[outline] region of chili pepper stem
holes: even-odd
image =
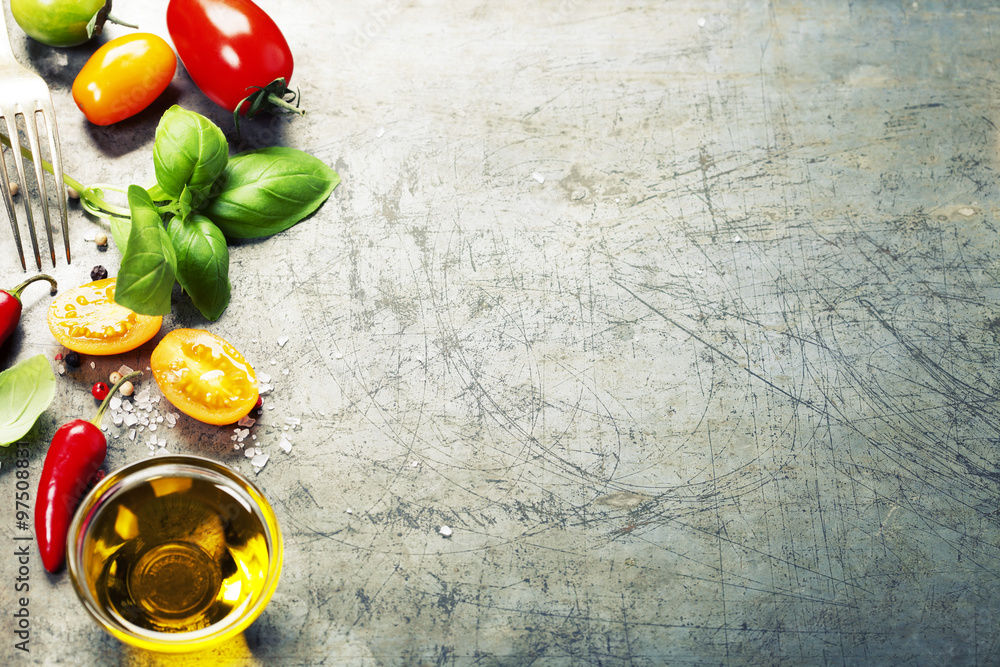
[[[113,396],[117,393],[119,389],[125,382],[142,375],[142,371],[134,371],[119,379],[114,385],[102,402],[98,409],[96,416],[90,422],[100,430],[104,414]]]
[[[20,300],[20,295],[26,286],[34,282],[41,280],[47,280],[51,286],[50,294],[54,294],[57,290],[57,282],[53,277],[47,274],[38,274],[27,279],[23,282],[7,292],[16,299]]]

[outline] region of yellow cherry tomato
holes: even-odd
[[[153,338],[161,328],[163,317],[140,315],[114,302],[116,278],[106,278],[68,290],[52,301],[47,314],[47,322],[52,334],[58,342],[67,348],[82,354],[101,355],[110,355],[122,353],[135,349]]]
[[[167,333],[153,351],[150,361],[152,373],[163,394],[177,409],[195,419],[212,425],[227,425],[238,421],[253,409],[258,399],[258,385],[254,369],[230,343],[208,331],[192,329],[177,329]]]
[[[132,33],[107,42],[94,53],[79,72],[72,86],[72,96],[78,107],[91,122],[98,125],[109,125],[134,115],[149,106],[170,84],[176,69],[176,57],[171,47],[159,36],[149,33]]]

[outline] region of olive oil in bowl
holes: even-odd
[[[281,537],[270,505],[252,484],[225,466],[199,457],[171,456],[145,460],[122,469],[103,480],[86,498],[70,527],[69,562],[74,584],[84,605],[106,629],[121,640],[153,650],[186,651],[204,648],[238,633],[257,617],[276,587],[281,561]]]

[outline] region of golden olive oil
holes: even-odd
[[[85,573],[98,604],[125,623],[156,632],[174,633],[196,631],[242,613],[259,600],[266,585],[269,563],[266,529],[261,520],[233,490],[211,479],[196,477],[157,477],[120,491],[109,503],[100,507],[87,536],[86,551],[91,554]]]

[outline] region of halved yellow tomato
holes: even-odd
[[[258,399],[258,385],[254,369],[230,343],[208,331],[193,329],[177,329],[169,332],[158,344],[151,354],[150,365],[153,375],[163,394],[177,409],[197,420],[214,425],[227,425],[238,421],[252,410]]]
[[[135,349],[153,338],[161,328],[163,317],[140,315],[114,302],[116,278],[106,278],[68,290],[52,301],[47,314],[48,325],[55,339],[66,348],[83,354],[100,355],[110,355],[122,353]]]

